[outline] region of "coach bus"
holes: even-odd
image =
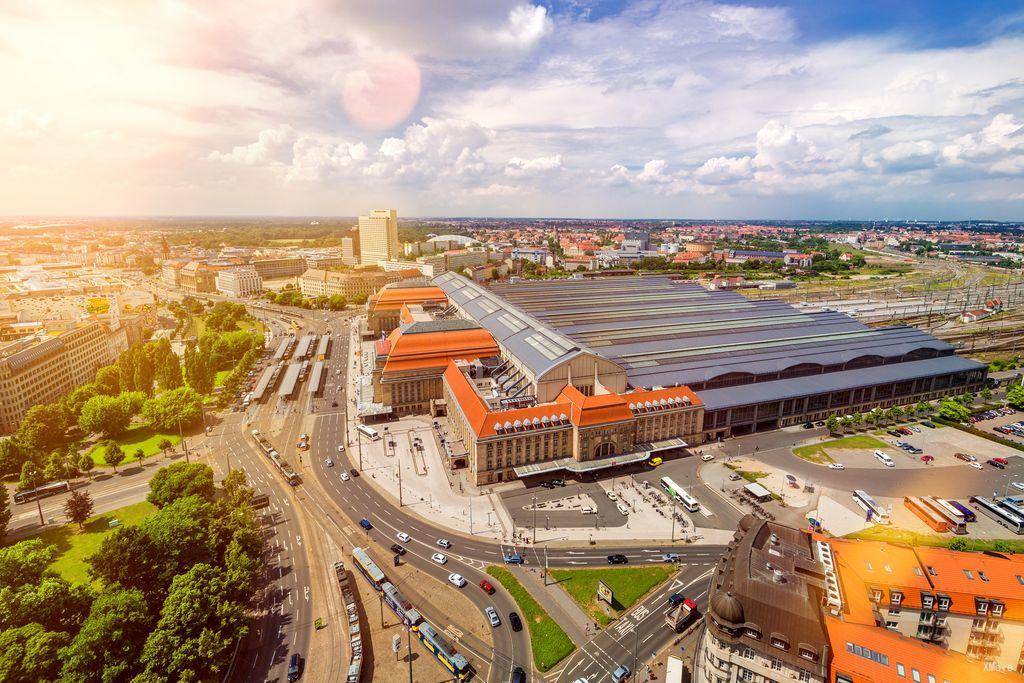
[[[906,496],[904,499],[904,505],[936,532],[946,532],[950,530],[950,525],[946,520],[927,505],[921,498],[914,496]]]
[[[1024,534],[1024,518],[1023,518],[989,499],[981,496],[972,496],[969,501],[978,508],[981,512],[990,517],[1002,526],[1011,530],[1018,535]]]
[[[962,516],[967,523],[976,522],[977,517],[973,510],[972,510],[958,501],[950,499],[946,499],[945,501],[955,508]]]
[[[16,504],[28,502],[65,492],[70,491],[70,486],[68,481],[57,481],[48,483],[33,489],[15,492],[13,497]]]
[[[948,522],[950,531],[959,534],[967,534],[967,524],[965,519],[961,513],[948,502],[940,498],[929,496],[921,498],[923,502],[941,517]]]
[[[467,680],[470,674],[468,662],[464,656],[456,651],[453,645],[436,629],[429,622],[423,621],[412,629],[421,643],[454,677],[455,681]]]
[[[386,580],[385,574],[371,558],[364,548],[355,547],[352,552],[355,565],[360,572],[370,583],[375,589],[380,590],[382,585]]]
[[[660,481],[660,485],[669,495],[678,500],[687,511],[691,512],[695,512],[699,511],[699,504],[697,500],[687,492],[684,488],[679,486],[670,477],[663,477]]]
[[[384,601],[404,623],[410,626],[414,626],[422,620],[422,616],[411,603],[398,589],[393,583],[386,581],[380,586]]]
[[[867,513],[869,520],[881,524],[889,524],[889,515],[885,508],[877,503],[866,491],[860,490],[855,490],[853,494],[854,501]]]
[[[372,441],[376,440],[380,438],[379,433],[374,429],[364,424],[360,424],[357,428],[358,432],[370,439]]]

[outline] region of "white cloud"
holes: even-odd
[[[527,177],[544,174],[563,168],[563,159],[561,153],[556,155],[533,158],[534,159],[524,159],[517,157],[510,158],[507,162],[504,171],[505,175],[511,177]]]
[[[215,151],[210,152],[208,158],[213,161],[229,162],[250,165],[264,165],[280,160],[279,158],[283,151],[290,151],[291,144],[295,138],[295,132],[288,124],[283,124],[274,128],[260,131],[256,141],[247,145],[236,146],[226,153]]]
[[[533,48],[543,39],[553,33],[553,23],[548,15],[546,7],[529,4],[522,4],[514,7],[509,11],[506,23],[497,30],[489,32],[484,38],[500,46],[513,48],[519,50],[529,50]]]

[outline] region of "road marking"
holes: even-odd
[[[309,601],[310,597],[310,590],[309,586],[305,586],[304,589],[304,596],[306,601]]]

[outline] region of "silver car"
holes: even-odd
[[[492,627],[497,627],[501,625],[501,621],[499,615],[493,607],[486,607],[485,612]]]

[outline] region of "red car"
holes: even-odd
[[[492,584],[485,579],[482,579],[478,585],[488,594],[494,594],[495,590]]]

